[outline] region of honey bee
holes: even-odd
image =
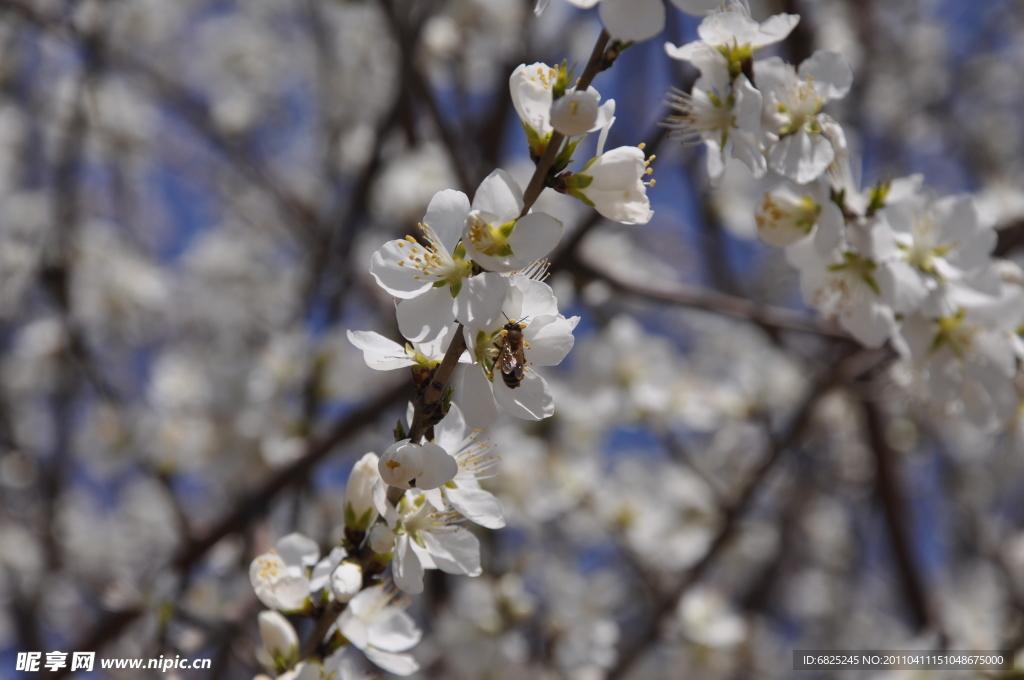
[[[499,351],[495,364],[499,367],[505,385],[511,389],[517,388],[521,383],[526,365],[525,354],[525,343],[522,332],[524,324],[511,319],[506,316],[508,323],[503,326],[499,340],[495,345]]]

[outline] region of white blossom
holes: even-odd
[[[764,95],[763,131],[769,168],[798,184],[808,183],[823,174],[839,153],[845,153],[845,135],[836,121],[820,110],[826,102],[844,97],[852,85],[852,71],[844,58],[836,53],[819,50],[803,62],[797,70],[777,57],[755,62],[754,70],[758,86]]]
[[[549,416],[555,411],[549,385],[532,367],[558,365],[567,354],[574,343],[572,332],[578,322],[578,317],[566,318],[558,313],[555,296],[548,285],[518,273],[508,277],[488,272],[470,280],[457,313],[465,328],[467,346],[475,365],[464,368],[456,385],[455,398],[469,424],[474,427],[488,425],[497,415],[496,404],[517,417],[535,421]],[[526,363],[522,380],[516,388],[508,387],[494,365],[500,351],[497,344],[506,324],[516,322],[522,330]]]
[[[404,653],[420,641],[422,634],[410,616],[404,611],[405,605],[399,597],[381,584],[364,589],[350,601],[337,622],[338,629],[351,644],[363,652],[371,662],[388,672],[403,676],[413,674],[420,667],[412,656]]]
[[[250,565],[249,575],[257,596],[266,607],[285,612],[299,611],[306,606],[311,592],[309,576],[309,569],[316,565],[319,558],[319,548],[312,540],[298,533],[292,533],[280,539],[272,550],[257,557]]]
[[[407,490],[414,486],[419,489],[434,489],[444,484],[453,478],[457,472],[457,462],[442,447],[432,442],[417,444],[406,438],[392,445],[381,456],[378,462],[378,471],[386,484]]]
[[[289,621],[277,611],[262,611],[258,616],[259,629],[263,644],[278,668],[283,670],[292,666],[298,660],[299,646],[299,640],[297,634]]]
[[[370,452],[362,457],[353,468],[346,485],[345,496],[345,526],[354,530],[364,531],[372,525],[378,515],[373,502],[373,489],[375,484],[380,477],[378,470],[379,457],[374,453]]]
[[[332,572],[330,582],[331,592],[337,602],[348,602],[360,592],[363,582],[363,569],[358,563],[351,561],[344,561]]]
[[[522,190],[513,178],[502,170],[495,170],[481,183],[474,197],[471,211],[468,216],[463,241],[471,258],[489,271],[509,272],[525,268],[550,253],[560,240],[563,228],[561,222],[543,212],[532,212],[520,218],[524,206]]]
[[[644,178],[651,173],[650,162],[640,147],[619,147],[592,158],[579,172],[572,175],[568,189],[569,193],[595,208],[599,213],[608,218],[625,224],[647,224],[653,215],[646,191],[653,181],[645,182]]]
[[[392,563],[394,583],[402,590],[412,595],[423,591],[423,569],[441,569],[447,573],[474,576],[481,574],[479,541],[470,531],[456,523],[462,519],[454,512],[438,511],[423,492],[413,491],[402,498],[396,508],[397,512],[389,516],[389,524],[395,534],[394,559]]]
[[[672,58],[691,62],[699,69],[704,77],[710,77],[717,81],[724,79],[736,79],[742,72],[745,64],[751,61],[756,50],[784,40],[798,24],[800,16],[789,14],[778,14],[761,23],[751,19],[749,9],[743,1],[727,0],[723,9],[713,12],[704,18],[698,28],[699,40],[678,47],[669,42],[665,44],[666,53]]]

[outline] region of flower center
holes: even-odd
[[[955,315],[942,317],[937,320],[937,329],[930,348],[933,353],[944,345],[949,346],[954,355],[961,359],[971,347],[976,328],[964,324],[965,309],[961,308]]]
[[[675,139],[680,139],[683,144],[696,144],[702,142],[704,133],[721,132],[723,146],[727,138],[729,130],[736,126],[733,111],[736,96],[731,92],[724,99],[712,90],[705,91],[706,99],[674,89],[670,94],[669,106],[680,113],[668,117],[666,126],[671,130],[670,136]]]
[[[846,252],[844,255],[844,262],[829,266],[829,271],[836,272],[845,272],[854,279],[862,282],[868,286],[877,295],[881,295],[880,287],[874,276],[874,272],[878,267],[877,263],[870,259],[851,252]]]
[[[405,240],[399,242],[402,247],[411,246],[409,254],[399,265],[404,266],[408,265],[421,271],[425,277],[454,286],[471,274],[472,264],[465,260],[465,247],[460,243],[456,248],[454,254],[450,253],[429,224],[420,222],[419,226],[430,245],[421,247],[414,237],[408,235]]]
[[[469,239],[475,249],[482,254],[494,257],[505,257],[513,254],[512,249],[508,243],[508,239],[512,234],[515,224],[514,220],[501,225],[494,225],[485,220],[485,214],[475,211],[469,214]]]
[[[777,110],[785,121],[778,132],[782,136],[795,133],[802,129],[811,134],[820,134],[821,129],[816,117],[823,105],[823,99],[818,95],[811,78],[786,88],[779,93],[777,104]]]

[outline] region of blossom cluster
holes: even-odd
[[[1024,274],[1015,264],[991,258],[997,235],[990,225],[981,224],[970,196],[938,198],[922,186],[921,175],[891,179],[863,188],[841,125],[822,108],[849,93],[854,75],[844,56],[820,49],[796,67],[775,56],[755,60],[756,51],[784,39],[796,26],[800,17],[783,13],[757,23],[745,3],[736,1],[702,19],[698,40],[680,47],[666,43],[668,56],[693,63],[701,74],[690,93],[674,92],[669,103],[676,112],[666,123],[672,136],[707,146],[707,172],[713,182],[720,179],[729,160],[736,159],[771,186],[756,207],[757,234],[765,244],[785,248],[787,261],[798,270],[805,303],[834,318],[860,343],[875,349],[888,342],[908,362],[925,395],[946,412],[961,413],[978,426],[991,427],[1009,422],[1016,414],[1020,400],[1014,382],[1024,346],[1018,333],[1024,328]]]
[[[548,257],[561,240],[563,223],[544,212],[532,210],[515,178],[499,168],[486,176],[471,198],[450,188],[433,195],[415,235],[386,242],[372,255],[369,270],[376,283],[395,299],[397,324],[405,345],[371,331],[348,331],[347,336],[370,368],[384,371],[409,368],[420,396],[396,430],[396,442],[381,454],[367,453],[353,469],[346,487],[344,541],[321,560],[318,544],[301,534],[291,533],[250,564],[250,579],[258,597],[270,610],[260,615],[266,664],[283,678],[320,679],[345,674],[344,649],[350,643],[380,668],[404,676],[419,669],[409,650],[422,636],[390,587],[412,595],[423,591],[424,569],[474,577],[481,575],[479,539],[462,524],[469,521],[491,530],[505,526],[501,503],[479,483],[497,461],[479,434],[504,411],[523,420],[541,420],[555,413],[550,384],[534,368],[558,365],[572,349],[578,317],[560,314],[556,295],[547,283]],[[604,151],[605,139],[614,120],[614,100],[600,105],[600,94],[592,87],[577,91],[566,68],[537,63],[516,68],[510,78],[510,93],[543,182],[624,224],[646,224],[652,215],[646,191],[651,164],[639,146]],[[314,645],[318,661],[301,654],[297,634],[283,613],[324,619],[332,607],[341,607],[340,617]],[[443,416],[417,431],[425,392],[447,362],[457,363],[439,407]],[[576,173],[566,170],[580,141],[591,132],[601,132],[595,154]],[[380,577],[390,563],[390,586]]]

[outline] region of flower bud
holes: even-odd
[[[389,485],[404,489],[411,488],[410,482],[423,474],[423,455],[422,448],[418,445],[412,443],[408,438],[395,443],[385,451],[378,461],[378,471],[382,479]]]
[[[363,573],[362,568],[359,564],[349,561],[344,561],[334,571],[331,577],[331,591],[338,602],[347,603],[361,590],[363,581]]]
[[[777,247],[785,247],[807,236],[815,225],[822,208],[814,199],[806,195],[800,196],[784,187],[771,192],[766,192],[755,213],[755,218],[759,238],[766,244]]]
[[[395,543],[395,536],[391,529],[386,525],[382,523],[378,523],[370,530],[369,537],[369,543],[371,548],[375,553],[382,554],[386,554],[393,551]]]
[[[346,487],[344,513],[346,527],[360,531],[365,531],[376,518],[378,513],[373,503],[373,486],[379,476],[378,469],[379,460],[377,455],[371,452],[366,454],[356,463],[349,477]]]
[[[294,664],[298,659],[298,637],[290,622],[277,611],[270,610],[261,612],[258,616],[259,629],[264,645],[271,656],[278,670],[284,670]]]
[[[568,92],[553,102],[551,110],[551,119],[553,127],[559,132],[567,136],[576,136],[585,134],[593,129],[598,120],[600,95],[592,87],[587,90]]]
[[[647,224],[653,215],[645,188],[654,181],[645,182],[644,178],[651,174],[650,161],[646,159],[644,151],[638,147],[618,147],[591,159],[582,170],[569,178],[569,193],[595,208],[604,217],[626,224]]]

